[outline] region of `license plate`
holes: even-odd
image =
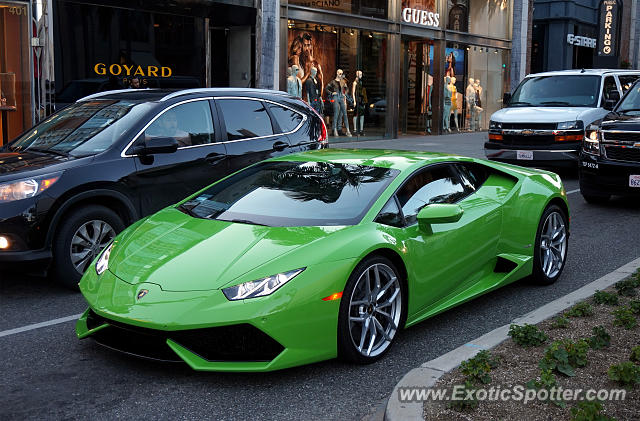
[[[533,151],[526,151],[518,150],[517,153],[517,159],[520,160],[533,160]]]
[[[640,175],[630,175],[629,178],[629,187],[633,187],[640,188]]]

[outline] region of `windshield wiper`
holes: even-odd
[[[616,113],[624,113],[622,114],[629,112],[636,112],[640,111],[640,108],[633,108],[631,109],[617,110]]]
[[[513,101],[508,104],[508,106],[517,105],[531,106],[532,104],[528,102],[520,101]]]
[[[69,155],[65,153],[53,150],[47,149],[33,148],[29,148],[24,151],[35,152],[46,153],[64,157],[68,157]]]
[[[268,225],[255,222],[250,220],[244,219],[230,219],[232,220],[228,220],[228,222],[240,223],[253,225],[264,226],[268,226]]]
[[[546,102],[541,102],[540,105],[560,105],[567,106],[572,105],[568,102],[562,101],[544,101]]]
[[[186,202],[180,205],[176,208],[178,209],[184,213],[192,217],[197,218],[202,218],[198,214],[193,211],[193,207],[194,209],[197,205],[190,207],[185,206],[185,204],[190,202]]]

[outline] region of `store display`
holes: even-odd
[[[446,75],[445,80],[443,100],[443,114],[442,125],[443,131],[451,132],[450,127],[450,113],[452,105],[452,97],[453,93],[451,81],[451,77]]]
[[[289,68],[287,82],[287,92],[291,95],[297,97],[302,97],[302,84],[301,80],[298,76],[299,72],[299,66],[295,64]]]
[[[332,132],[334,137],[338,137],[338,131],[342,129],[342,124],[344,124],[346,131],[346,136],[351,137],[351,135],[349,128],[346,105],[346,82],[343,70],[339,68],[336,72],[336,77],[326,86],[327,96],[333,105]]]
[[[363,73],[361,70],[356,70],[356,78],[353,83],[352,90],[352,95],[354,99],[354,112],[353,123],[354,133],[357,135],[364,136],[364,117],[368,100],[366,90],[362,83]]]
[[[310,75],[308,79],[304,82],[304,95],[306,99],[309,104],[318,114],[322,116],[324,109],[323,102],[321,94],[322,90],[322,87],[317,77],[317,70],[314,66],[310,70]]]

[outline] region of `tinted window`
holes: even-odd
[[[273,226],[297,226],[352,225],[358,223],[375,200],[400,171],[390,169],[357,165],[320,162],[266,162],[248,168],[220,182],[215,184],[198,196],[182,205],[186,212],[201,218],[261,224]]]
[[[375,219],[375,223],[376,222],[387,225],[399,227],[403,225],[404,223],[400,210],[394,197],[392,197],[383,208]]]
[[[620,97],[619,92],[615,80],[613,76],[608,76],[604,79],[603,92],[602,100],[601,102],[601,106],[605,106],[605,100],[612,99],[619,99]]]
[[[476,190],[483,184],[486,179],[488,175],[487,169],[481,165],[472,163],[455,164],[460,176],[461,180],[465,187],[472,192]]]
[[[177,140],[179,147],[183,147],[200,145],[212,143],[214,140],[214,133],[209,102],[205,100],[185,103],[172,108],[162,114],[145,130],[144,137],[145,141],[152,138],[165,137],[170,137]]]
[[[10,146],[10,150],[38,150],[80,156],[92,155],[102,152],[121,139],[122,134],[128,130],[147,112],[152,108],[150,104],[138,104],[128,101],[102,100],[96,100],[77,103],[54,114],[13,142]]]
[[[624,113],[630,115],[640,115],[640,83],[637,83],[631,90],[621,101],[617,107],[616,112],[620,113]]]
[[[576,106],[591,107],[595,106],[599,96],[600,76],[590,75],[558,75],[554,76],[542,76],[525,78],[515,91],[509,104],[510,107],[525,106]]]
[[[303,118],[301,114],[290,109],[274,104],[268,104],[271,113],[275,119],[283,133],[287,133],[292,131],[296,129],[302,120]]]
[[[397,193],[407,224],[411,224],[416,222],[419,211],[426,205],[434,203],[454,203],[461,199],[466,195],[465,190],[459,179],[452,173],[449,166],[440,166],[433,169],[426,170],[412,176]]]
[[[623,94],[627,92],[631,87],[633,84],[640,76],[636,75],[626,75],[622,76],[619,76],[619,81],[622,88]]]
[[[234,140],[272,135],[273,131],[270,118],[262,102],[251,100],[217,100],[226,128],[228,140]]]

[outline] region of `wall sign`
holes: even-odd
[[[436,4],[435,0],[402,0],[402,18],[403,22],[435,28],[440,28],[440,15],[436,11]]]
[[[572,45],[591,48],[596,48],[597,39],[591,38],[583,36],[577,36],[573,34],[567,34],[567,43]]]
[[[600,15],[599,24],[599,43],[598,56],[617,56],[618,40],[619,5],[617,0],[601,0],[599,8]]]
[[[134,77],[140,76],[141,77],[159,77],[166,78],[172,76],[172,71],[170,67],[146,66],[138,66],[122,64],[112,64],[108,66],[103,63],[97,63],[94,68],[95,73],[99,75],[125,76]]]

